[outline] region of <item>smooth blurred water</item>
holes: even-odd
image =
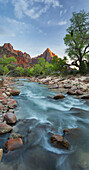
[[[80,169],[89,170],[89,132],[88,134],[89,126],[89,105],[85,103],[87,101],[79,99],[73,97],[66,94],[64,99],[56,100],[53,99],[54,96],[59,93],[59,92],[48,89],[47,86],[32,82],[21,80],[19,80],[19,82],[24,84],[24,86],[19,86],[21,92],[19,96],[15,97],[18,103],[18,107],[16,108],[15,113],[17,117],[17,119],[31,119],[35,118],[39,121],[41,125],[47,123],[49,123],[53,128],[52,132],[56,134],[63,134],[63,129],[72,128],[80,128],[80,132],[78,136],[76,133],[73,137],[68,138],[69,141],[71,146],[70,150],[66,150],[55,148],[48,142],[48,138],[46,134],[43,130],[40,132],[40,136],[38,140],[36,141],[41,144],[39,145],[42,147],[49,153],[59,155],[57,160],[56,163],[54,170],[78,170]],[[38,125],[33,125],[32,127],[33,129]],[[45,164],[44,166],[45,167],[40,170],[46,169]],[[34,168],[31,168],[31,170],[34,170]],[[53,169],[49,168],[49,170]],[[88,154],[88,159],[87,157]]]

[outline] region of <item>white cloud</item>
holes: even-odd
[[[55,21],[50,20],[46,23],[50,26],[62,26],[67,24],[67,21],[66,20],[64,21],[55,22]]]
[[[58,7],[62,8],[63,7],[59,2],[59,0],[29,0],[31,1],[27,0],[13,0],[11,1],[14,7],[16,16],[19,18],[22,18],[23,16],[27,16],[33,19],[37,19],[38,18],[44,13],[46,13],[47,10],[51,7],[55,8]]]
[[[67,23],[66,19],[65,21],[62,21],[58,22],[58,25],[61,26],[68,24]]]

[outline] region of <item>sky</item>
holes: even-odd
[[[0,0],[0,46],[1,46],[5,43],[10,43],[13,45],[14,49],[29,53],[31,57],[35,57],[38,55],[43,53],[46,49],[46,48],[50,48],[50,50],[60,57],[62,57],[65,55],[65,51],[66,47],[64,44],[64,40],[63,40],[66,34],[66,30],[70,25],[70,19],[72,16],[72,12],[78,12],[83,9],[87,12],[89,12],[89,0]]]

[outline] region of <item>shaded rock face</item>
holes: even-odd
[[[36,57],[32,58],[31,57],[30,55],[25,52],[23,53],[22,51],[18,50],[14,50],[13,46],[9,43],[6,43],[2,46],[0,46],[0,54],[1,58],[5,53],[7,57],[10,57],[14,56],[15,57],[17,61],[16,63],[18,66],[25,67],[31,67],[36,64],[37,64],[39,58],[44,58],[46,61],[51,62],[52,58],[56,55],[52,52],[51,51],[48,47],[44,52],[44,53]]]

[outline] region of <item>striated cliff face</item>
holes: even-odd
[[[36,57],[32,58],[31,57],[30,55],[25,52],[23,53],[22,51],[18,50],[14,50],[12,45],[10,43],[6,43],[2,46],[0,46],[0,56],[3,56],[4,54],[8,57],[14,56],[17,60],[17,65],[23,67],[30,67],[37,63],[39,58],[44,58],[46,61],[51,62],[52,58],[55,56],[54,52],[53,54],[49,48],[46,49],[44,53]]]

